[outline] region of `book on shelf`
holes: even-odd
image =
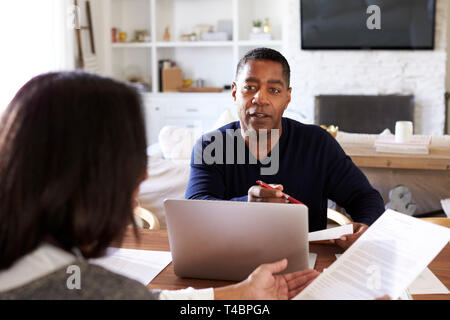
[[[165,62],[170,63],[171,66],[174,66],[175,64],[172,60],[168,59],[163,59],[158,61],[158,65],[159,81],[158,86],[159,84],[158,90],[159,92],[163,92],[163,80],[162,71],[164,67],[164,64]]]
[[[431,141],[431,136],[412,136],[412,139],[410,141],[402,143],[395,141],[395,135],[389,135],[387,136],[381,136],[375,140],[374,145],[376,152],[392,153],[413,154],[429,154],[429,148]]]
[[[225,32],[209,32],[207,33],[203,33],[201,36],[201,40],[204,41],[227,41],[228,39],[228,34]]]
[[[253,41],[257,40],[258,41],[268,41],[272,40],[272,35],[269,33],[250,33],[249,35],[249,39]]]

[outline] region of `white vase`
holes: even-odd
[[[252,27],[252,33],[257,34],[261,33],[262,32],[262,28],[260,27]]]

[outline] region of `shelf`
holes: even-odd
[[[156,47],[161,48],[191,47],[233,47],[233,41],[189,41],[165,42],[159,41],[161,42],[156,42]],[[238,46],[282,46],[282,40],[269,40],[265,41],[253,40],[244,40],[236,42]],[[112,48],[149,48],[153,46],[153,43],[149,42],[143,43],[111,43]]]
[[[178,89],[178,92],[195,93],[215,92],[223,92],[224,89],[223,88],[213,87],[190,87],[186,88],[182,88]]]
[[[238,45],[241,46],[282,46],[283,43],[282,40],[268,40],[264,41],[256,40],[241,40],[243,41],[238,41]]]
[[[152,43],[150,42],[141,42],[143,43],[138,42],[120,43],[115,42],[117,43],[111,43],[112,48],[148,48],[152,47]]]
[[[169,42],[165,42],[159,41],[161,42],[156,42],[156,47],[164,48],[171,47],[230,47],[233,45],[233,41],[183,41]]]
[[[232,90],[225,90],[225,89],[221,92],[155,92],[157,93],[151,92],[141,92],[145,99],[146,98],[165,98],[172,99],[177,98],[182,99],[186,97],[187,95],[190,97],[208,98],[208,97],[212,98],[219,97],[230,97],[230,102],[232,98],[231,95]]]
[[[147,83],[152,83],[151,92],[155,94],[160,94],[167,98],[173,96],[193,95],[198,94],[203,98],[209,94],[219,97],[222,93],[181,93],[171,94],[158,92],[160,82],[159,61],[166,59],[174,61],[183,71],[183,77],[194,80],[203,79],[207,87],[222,87],[226,85],[230,85],[234,78],[235,68],[240,59],[248,50],[258,47],[267,47],[281,51],[285,42],[283,29],[287,26],[283,21],[288,6],[276,4],[269,0],[103,0],[103,4],[108,17],[105,21],[105,39],[110,39],[110,31],[113,27],[127,33],[127,40],[133,39],[137,30],[146,30],[152,38],[151,42],[121,42],[107,43],[107,50],[105,54],[107,73],[116,78],[126,80],[131,72],[141,75]],[[219,21],[230,20],[233,26],[227,28],[228,34],[231,30],[231,40],[221,41],[180,41],[180,35],[194,32],[199,33],[196,29],[199,24],[212,25],[216,31]],[[252,31],[252,20],[264,20],[267,16],[272,26],[272,40],[250,40],[250,35]],[[172,41],[163,41],[167,26]]]

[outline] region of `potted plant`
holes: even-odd
[[[260,20],[253,20],[252,34],[253,33],[258,34],[262,32],[262,21]]]

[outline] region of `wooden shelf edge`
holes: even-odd
[[[200,92],[223,92],[224,89],[223,88],[207,87],[199,87],[197,88],[180,88],[179,87],[178,92],[184,92],[182,93],[191,92],[197,93]]]
[[[390,157],[389,159],[372,157],[351,156],[352,161],[359,167],[374,168],[402,169],[410,169],[437,170],[450,171],[450,160],[433,159],[413,158],[396,158]]]

